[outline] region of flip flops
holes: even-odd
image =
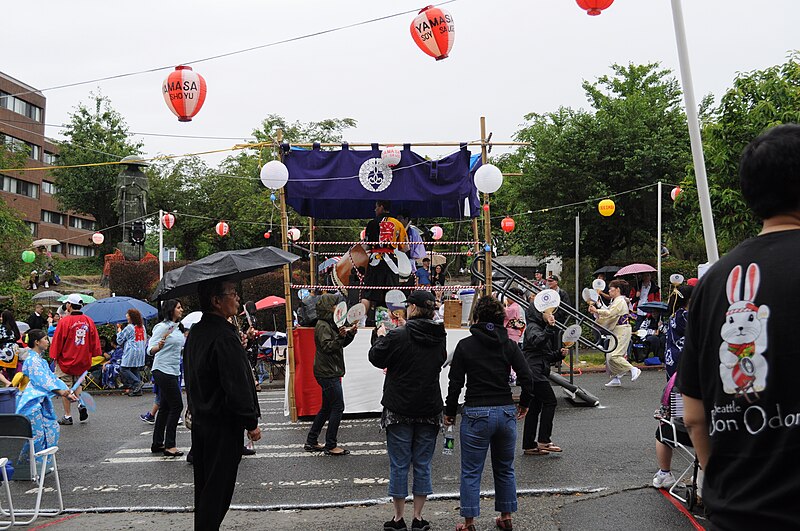
[[[330,450],[326,450],[324,451],[325,455],[332,456],[341,456],[348,455],[351,453],[349,450],[341,448],[337,448]],[[338,450],[337,449],[341,451],[335,451],[333,450]]]
[[[562,452],[562,449],[551,442],[552,443],[545,443],[547,444],[539,443],[539,444],[538,448],[546,452],[550,452],[557,453]]]
[[[498,529],[505,530],[513,530],[512,519],[510,518],[504,519],[501,517],[496,517],[495,522]]]
[[[550,453],[540,448],[534,448],[532,449],[525,449],[523,452],[524,455],[547,455]]]

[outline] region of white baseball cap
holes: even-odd
[[[73,293],[69,295],[68,296],[66,302],[67,302],[73,305],[82,305],[83,301],[81,297],[78,293]]]

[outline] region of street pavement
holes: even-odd
[[[520,510],[515,517],[515,529],[694,529],[696,524],[650,483],[656,469],[653,436],[657,424],[653,418],[665,381],[664,371],[646,371],[632,384],[627,376],[621,388],[604,388],[604,374],[576,375],[576,383],[597,396],[603,405],[598,408],[576,407],[564,400],[560,389],[553,439],[565,452],[543,456],[523,456],[519,450],[516,466]],[[283,414],[283,389],[271,389],[260,393],[263,437],[256,445],[257,455],[242,459],[232,508],[222,526],[228,530],[255,526],[271,529],[381,529],[381,523],[392,515],[387,496],[388,472],[385,437],[375,416],[345,417],[340,428],[339,443],[353,452],[350,456],[334,457],[304,452],[302,447],[311,419],[292,424]],[[137,418],[152,405],[152,395],[140,397],[96,396],[97,410],[86,423],[62,427],[58,464],[67,513],[57,518],[38,520],[37,525],[49,524],[49,529],[190,529],[192,525],[193,482],[191,466],[183,459],[166,458],[149,453],[153,427]],[[455,456],[445,456],[437,451],[433,464],[434,492],[424,514],[435,529],[452,529],[458,520],[459,461],[457,436]],[[482,488],[486,493],[477,529],[494,529],[491,464],[487,462]],[[16,500],[33,501],[29,483],[13,482]],[[178,447],[188,452],[191,433],[180,425],[178,432]],[[44,503],[54,501],[50,493]]]

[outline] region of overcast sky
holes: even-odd
[[[587,107],[580,81],[608,73],[610,64],[658,62],[678,72],[677,55],[669,0],[618,0],[600,16],[590,18],[571,0],[459,0],[442,7],[451,13],[457,30],[450,58],[437,62],[417,48],[408,32],[414,13],[291,43],[200,63],[194,60],[423,7],[424,3],[401,0],[188,1],[30,1],[16,13],[5,11],[2,35],[4,50],[0,71],[42,90],[47,98],[47,124],[63,124],[79,101],[88,102],[90,92],[99,88],[126,120],[132,132],[247,138],[265,116],[273,113],[302,122],[346,117],[358,120],[358,127],[344,133],[350,142],[474,141],[480,137],[479,118],[485,116],[494,141],[510,140],[526,113],[553,111],[560,106]],[[683,4],[697,98],[712,92],[718,100],[737,74],[785,62],[787,51],[800,48],[796,24],[800,21],[800,0],[684,0]],[[161,85],[169,70],[63,89],[44,90],[57,85],[188,62],[207,81],[208,93],[204,107],[191,123],[179,123],[163,102]],[[146,155],[179,154],[231,147],[235,140],[205,140],[144,136]],[[48,126],[47,135],[59,139],[61,130]],[[448,150],[419,150],[423,154],[445,154]],[[212,165],[222,157],[204,157]]]

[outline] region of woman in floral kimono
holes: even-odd
[[[29,353],[20,373],[13,382],[21,390],[21,395],[17,401],[16,413],[26,417],[31,421],[35,452],[57,445],[59,437],[59,426],[51,398],[55,394],[65,397],[73,401],[77,401],[77,397],[68,389],[65,383],[58,379],[50,369],[47,363],[42,357],[42,352],[49,347],[49,339],[45,331],[34,329],[27,332]],[[29,450],[26,443],[21,452],[19,463],[28,463]]]

